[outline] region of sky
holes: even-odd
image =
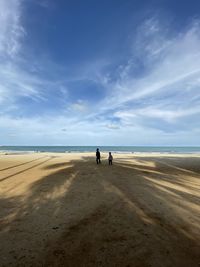
[[[200,146],[200,0],[194,0],[89,0],[0,0],[0,145],[82,145],[185,146]]]

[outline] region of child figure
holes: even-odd
[[[109,165],[112,165],[113,157],[110,151],[109,154],[108,159]]]

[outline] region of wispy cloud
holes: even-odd
[[[50,0],[34,0],[34,4],[36,4],[45,9],[47,9],[51,8],[55,5],[54,1]]]
[[[185,117],[199,114],[200,94],[199,88],[200,84],[199,73],[200,75],[200,39],[199,22],[195,21],[186,29],[174,35],[167,32],[162,27],[158,21],[148,19],[140,29],[139,38],[135,41],[137,44],[136,55],[140,47],[140,60],[145,64],[145,71],[141,70],[144,75],[139,75],[131,68],[136,56],[134,50],[132,57],[122,71],[126,72],[126,75],[122,75],[114,83],[110,84],[112,93],[103,104],[103,109],[108,109],[108,107],[115,117],[120,118],[121,122],[128,120],[131,123],[144,124],[144,118],[151,120],[158,119],[174,123]],[[132,72],[127,72],[127,70],[132,69]]]
[[[158,17],[147,18],[137,29],[126,58],[123,62],[110,59],[96,59],[86,64],[79,65],[74,72],[67,72],[66,66],[59,66],[63,70],[56,75],[57,69],[52,61],[48,62],[40,61],[31,68],[26,58],[21,57],[22,41],[29,34],[22,22],[22,0],[1,0],[0,5],[0,63],[0,102],[1,108],[0,117],[1,139],[11,141],[2,136],[12,137],[13,142],[27,144],[31,143],[40,144],[45,140],[50,144],[63,143],[68,139],[68,144],[77,144],[76,138],[82,144],[95,144],[96,140],[103,144],[144,144],[152,144],[156,140],[160,140],[160,144],[166,144],[175,143],[184,144],[189,136],[196,140],[199,133],[196,119],[200,112],[200,49],[200,25],[198,20],[192,21],[190,25],[178,32],[172,30],[173,25],[162,24]],[[46,111],[40,115],[36,114],[30,118],[28,112],[22,114],[18,112],[24,105],[23,98],[38,103],[32,107],[38,107]],[[40,5],[46,7],[50,2],[43,0]],[[52,106],[51,112],[47,112],[49,107],[46,103]],[[180,132],[183,139],[178,138]],[[165,142],[167,135],[168,143]]]
[[[21,49],[22,40],[25,36],[25,29],[22,24],[22,0],[13,0],[9,1],[3,0],[0,3],[0,66],[0,78],[1,82],[0,87],[0,97],[1,113],[4,113],[16,106],[16,101],[19,96],[37,98],[42,96],[38,89],[40,81],[21,67],[19,62]]]
[[[85,113],[87,112],[89,108],[87,103],[81,100],[78,100],[78,101],[72,104],[71,105],[69,109],[70,111],[74,111],[76,114],[77,116],[77,113]]]
[[[0,3],[0,81],[1,79],[0,88],[0,114],[3,116],[9,113],[14,117],[18,117],[19,115],[18,111],[21,111],[24,104],[25,99],[37,102],[44,102],[49,98],[47,90],[52,90],[52,87],[56,87],[57,91],[59,89],[62,95],[66,97],[66,91],[63,86],[54,79],[47,78],[43,70],[47,64],[50,69],[50,64],[47,62],[45,66],[42,61],[35,63],[34,58],[30,55],[25,53],[26,47],[24,47],[24,40],[30,33],[27,32],[24,23],[25,20],[23,16],[24,6],[24,0],[2,0]],[[24,114],[25,117],[28,114]]]
[[[108,129],[115,130],[120,129],[119,125],[115,124],[107,124],[105,125]]]
[[[20,41],[23,36],[24,36],[25,32],[25,31],[21,24],[21,0],[11,0],[9,1],[5,0],[1,0],[0,5],[0,56],[4,56],[6,55],[11,57],[15,56],[18,52],[20,48]]]

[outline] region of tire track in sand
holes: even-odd
[[[56,157],[51,157],[47,156],[43,158],[45,158],[45,160],[43,160],[43,161],[36,164],[32,166],[17,172],[13,174],[7,176],[0,179],[0,183],[1,182],[8,179],[13,177],[17,175],[25,172],[29,170],[39,166],[49,161],[53,158],[54,158]],[[46,159],[47,157],[49,159]]]

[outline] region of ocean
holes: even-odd
[[[182,154],[189,153],[200,153],[200,147],[192,147],[186,146],[188,147],[162,146],[98,146],[101,152],[108,152],[110,151],[114,153],[121,153],[119,152],[128,153],[146,153],[144,152],[151,153],[178,153]],[[95,146],[0,146],[0,152],[16,153],[33,152],[47,152],[66,153],[75,152],[79,153],[88,152],[95,152],[97,147]]]

